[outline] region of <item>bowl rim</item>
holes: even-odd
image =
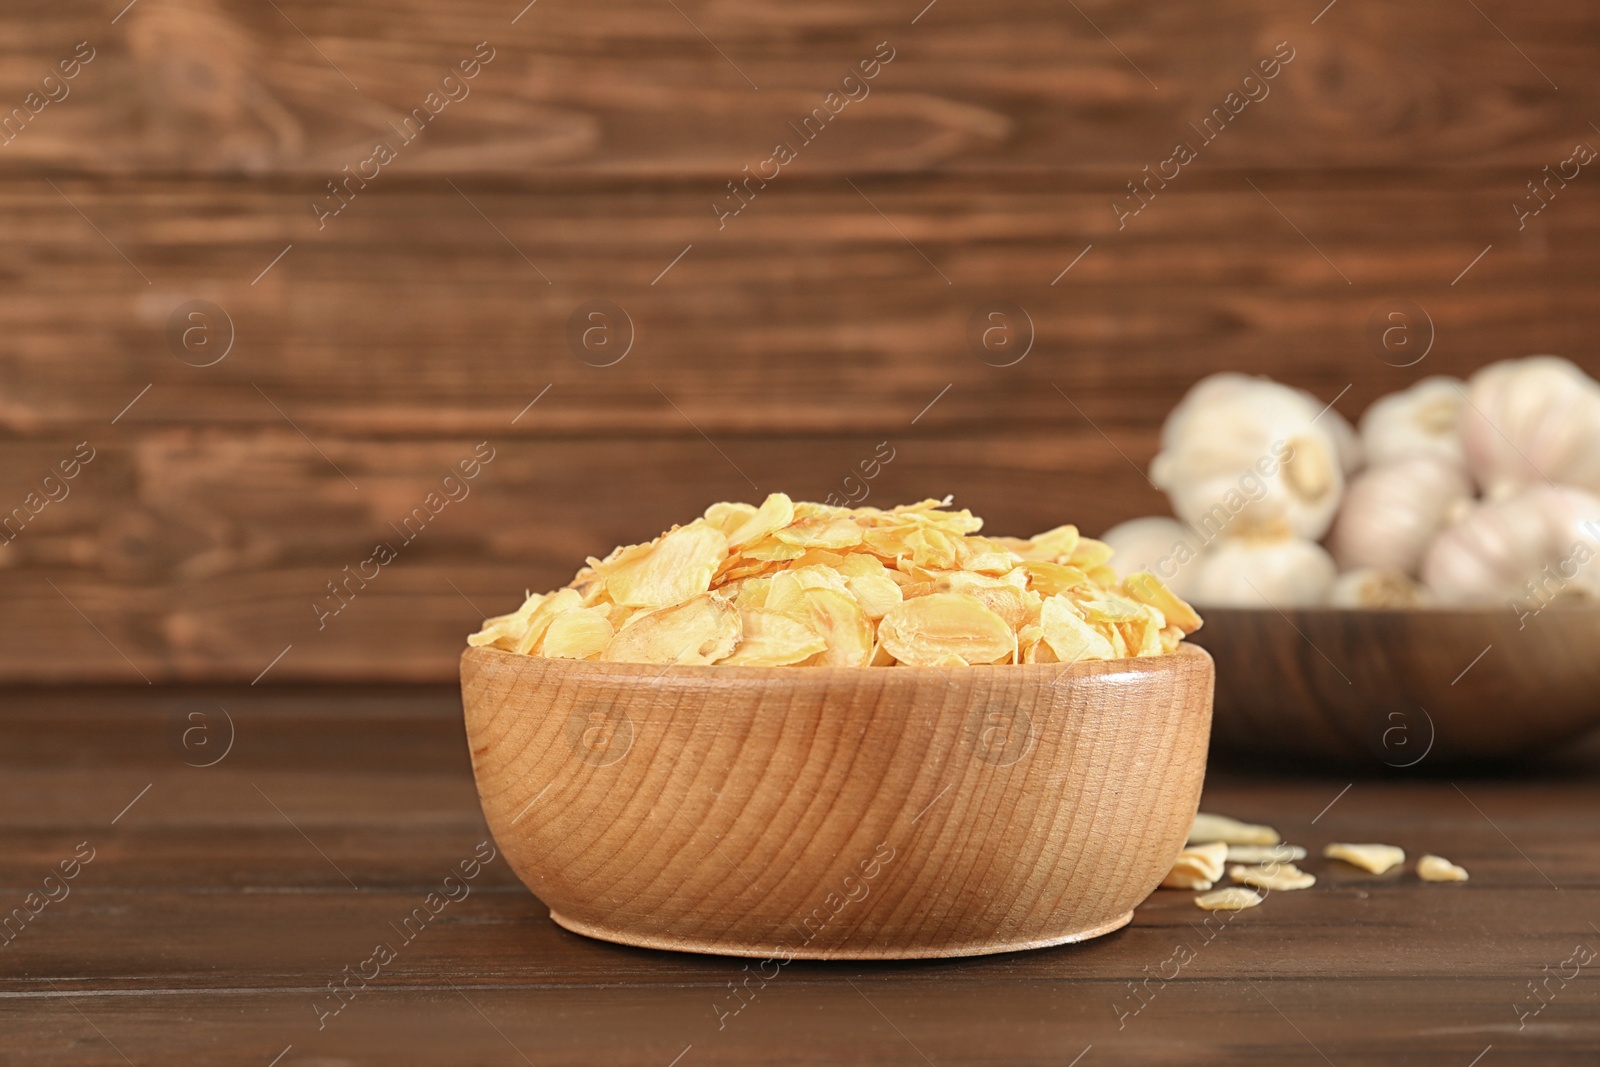
[[[820,667],[721,665],[665,665],[635,662],[564,659],[520,654],[488,646],[469,646],[461,653],[460,664],[463,671],[470,659],[494,669],[513,669],[535,665],[572,674],[635,680],[642,678],[747,681],[758,679],[830,683],[876,676],[916,684],[953,680],[951,676],[971,678],[978,674],[1012,674],[1026,681],[1055,683],[1065,677],[1084,679],[1131,672],[1162,672],[1186,663],[1210,662],[1213,658],[1205,648],[1185,640],[1174,652],[1153,656],[1090,660],[1066,664],[985,664],[960,667],[919,667],[896,664],[890,667]]]

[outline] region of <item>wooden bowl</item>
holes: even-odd
[[[1215,657],[1217,677],[1214,743],[1219,751],[1298,756],[1395,768],[1521,756],[1581,735],[1600,723],[1600,608],[1551,606],[1525,621],[1508,607],[1462,610],[1202,609],[1206,625],[1191,638]]]
[[[510,865],[564,928],[589,936],[636,946],[775,959],[876,959],[978,955],[1079,941],[1118,929],[1165,875],[1185,840],[1202,788],[1211,708],[1212,660],[1189,647],[1169,656],[1057,666],[995,666],[952,669],[679,667],[549,660],[476,647],[462,656],[463,703],[476,781],[487,821]]]

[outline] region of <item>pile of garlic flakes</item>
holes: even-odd
[[[1030,539],[976,536],[983,520],[934,499],[890,510],[832,507],[773,494],[758,508],[744,503],[717,503],[698,519],[646,543],[618,548],[602,561],[592,558],[565,589],[529,596],[517,612],[487,620],[469,644],[542,657],[666,664],[771,666],[960,666],[981,664],[1060,663],[1169,653],[1202,623],[1194,611],[1148,572],[1120,578],[1108,564],[1112,549],[1064,525]]]

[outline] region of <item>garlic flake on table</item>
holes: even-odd
[[[1325,603],[1336,579],[1337,569],[1331,556],[1317,543],[1297,538],[1245,536],[1221,540],[1195,564],[1198,570],[1191,599],[1197,606],[1212,607],[1281,608],[1315,606]]]
[[[1161,450],[1152,463],[1151,480],[1168,494],[1176,517],[1191,524],[1202,538],[1283,529],[1301,538],[1318,539],[1326,533],[1339,503],[1345,481],[1336,435],[1317,419],[1322,410],[1309,395],[1269,380],[1230,372],[1207,377],[1190,389],[1162,426]]]
[[[1600,508],[1600,497],[1580,489],[1539,485],[1524,490],[1509,499],[1484,503],[1471,510],[1463,519],[1442,532],[1425,554],[1421,576],[1442,602],[1452,604],[1497,603],[1509,600],[1519,612],[1540,610],[1553,599],[1576,596],[1600,597]]]
[[[1434,455],[1420,454],[1366,470],[1348,486],[1329,541],[1331,551],[1342,569],[1378,568],[1416,575],[1424,552],[1442,528],[1465,514],[1472,504],[1472,486],[1464,471],[1456,464]]]
[[[1180,598],[1188,599],[1198,567],[1192,562],[1201,552],[1199,539],[1190,528],[1174,519],[1163,516],[1151,516],[1124,521],[1105,532],[1099,539],[1113,549],[1111,563],[1118,573],[1123,575],[1145,571],[1153,573]]]
[[[1407,389],[1387,395],[1374,402],[1360,419],[1360,432],[1368,465],[1378,467],[1417,455],[1431,455],[1464,467],[1465,462],[1460,433],[1461,412],[1466,402],[1466,383],[1453,377],[1433,376],[1421,380]]]
[[[1469,381],[1469,403],[1462,415],[1462,439],[1468,466],[1490,500],[1503,499],[1524,486],[1553,483],[1600,492],[1600,385],[1571,362],[1554,356],[1535,356],[1491,364],[1477,372]]]

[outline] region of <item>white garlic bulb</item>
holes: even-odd
[[[1364,446],[1358,432],[1345,417],[1332,407],[1305,390],[1296,390],[1322,413],[1315,418],[1318,425],[1326,425],[1335,443],[1342,471],[1348,478],[1367,464]]]
[[[1378,568],[1416,575],[1425,550],[1444,526],[1463,516],[1472,504],[1472,486],[1464,471],[1456,464],[1433,455],[1416,455],[1365,471],[1348,486],[1328,544],[1342,569]]]
[[[1469,404],[1462,414],[1462,437],[1468,466],[1490,500],[1503,499],[1524,486],[1554,483],[1600,492],[1600,384],[1567,360],[1549,355],[1494,363],[1476,373],[1469,382]]]
[[[1332,557],[1318,544],[1302,539],[1246,536],[1222,540],[1200,559],[1191,601],[1200,607],[1290,608],[1325,604],[1338,573]]]
[[[1403,572],[1376,568],[1362,568],[1341,574],[1333,585],[1329,598],[1329,605],[1346,608],[1385,609],[1415,608],[1427,605],[1434,600],[1432,592]]]
[[[1575,595],[1600,596],[1600,506],[1600,497],[1580,489],[1537,485],[1505,500],[1483,503],[1439,536],[1425,554],[1422,577],[1444,603],[1459,604],[1511,602],[1535,610],[1554,598]]]
[[[1374,467],[1385,465],[1416,455],[1430,455],[1465,466],[1460,430],[1461,418],[1467,395],[1466,383],[1453,377],[1433,376],[1421,380],[1407,389],[1384,396],[1371,405],[1360,420],[1360,434],[1368,463]]]
[[[1201,551],[1199,540],[1188,527],[1174,519],[1162,516],[1152,516],[1125,521],[1113,527],[1098,538],[1114,550],[1110,563],[1123,576],[1143,570],[1153,573],[1178,596],[1187,599],[1198,570],[1196,563]]]
[[[1192,388],[1163,424],[1160,450],[1151,467],[1151,480],[1167,492],[1175,514],[1207,541],[1224,534],[1271,533],[1317,539],[1325,534],[1339,504],[1344,482],[1337,442],[1329,427],[1317,420],[1321,407],[1305,394],[1266,379],[1224,372],[1202,380]]]

